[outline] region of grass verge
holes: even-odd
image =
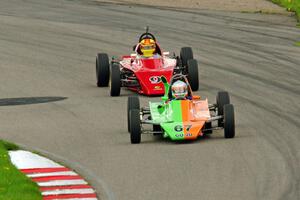
[[[300,20],[300,0],[273,0],[271,1],[282,6],[286,8],[287,8],[288,11],[291,11],[296,13],[298,20],[299,22]]]
[[[0,140],[0,199],[7,200],[41,200],[42,198],[41,194],[38,187],[36,183],[33,182],[16,168],[11,162],[8,154],[8,150],[15,150],[19,148],[16,145]]]

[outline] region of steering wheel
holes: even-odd
[[[153,34],[146,32],[144,33],[140,36],[139,41],[140,42],[144,39],[148,38],[149,39],[153,39],[155,42],[156,40]]]

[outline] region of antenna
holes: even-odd
[[[150,32],[149,31],[149,26],[146,26],[146,33]]]

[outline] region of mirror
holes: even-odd
[[[163,105],[158,105],[158,107],[157,108],[159,113],[162,114],[164,112],[165,108],[165,106]]]
[[[135,51],[137,45],[134,45],[133,47],[133,51]]]
[[[197,95],[193,95],[193,98],[191,99],[195,100],[199,100],[200,98],[201,97]]]
[[[164,96],[160,98],[164,101],[168,101],[168,97],[166,96]]]
[[[167,83],[167,79],[163,76],[161,76],[161,80],[163,83]]]

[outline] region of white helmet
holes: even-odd
[[[188,94],[187,84],[185,82],[178,80],[177,81],[173,83],[171,87],[172,91],[172,94],[173,98],[178,99],[184,99]]]

